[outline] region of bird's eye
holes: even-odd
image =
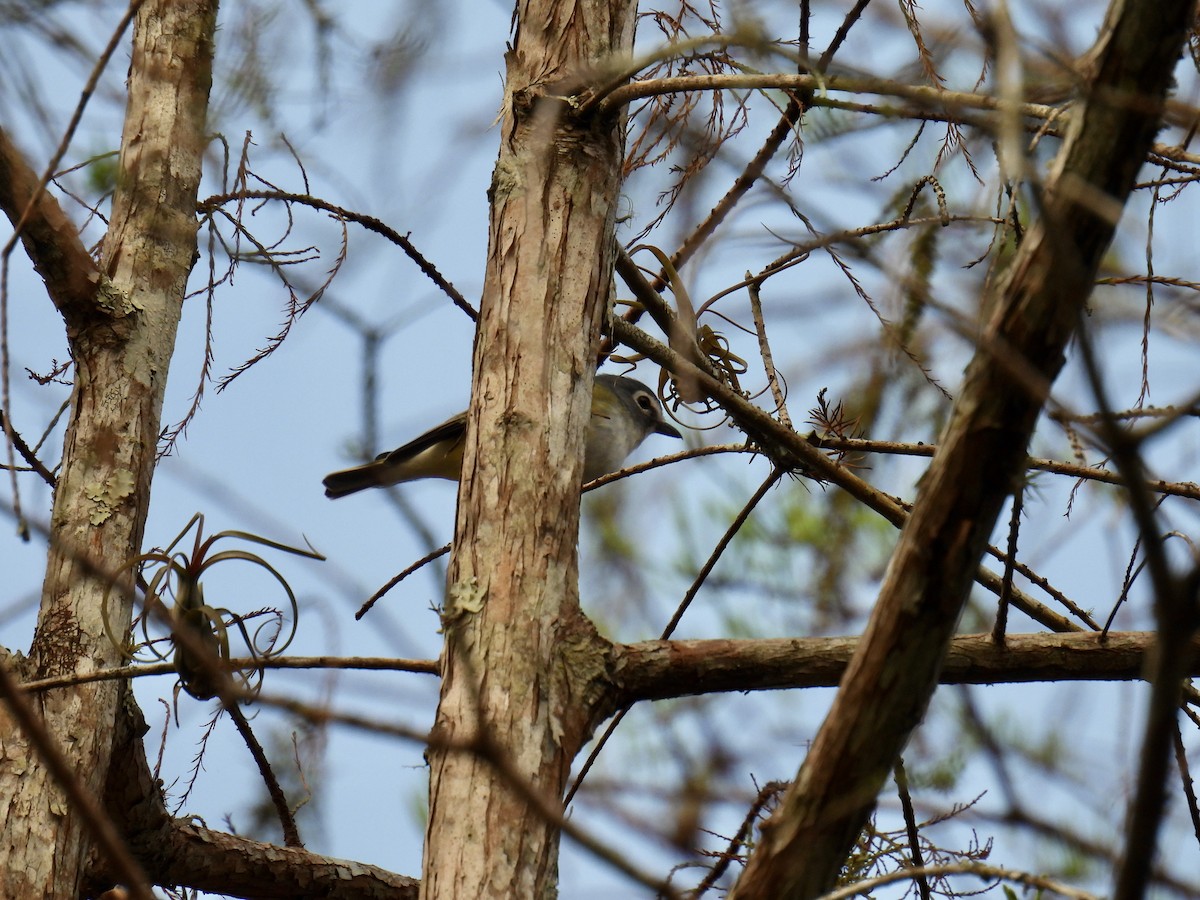
[[[643,393],[636,396],[636,401],[640,408],[649,413],[655,412],[654,401],[648,394]]]

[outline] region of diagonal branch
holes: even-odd
[[[803,436],[785,426],[759,407],[700,367],[623,319],[618,316],[610,321],[611,334],[621,343],[638,351],[674,373],[689,376],[728,413],[731,419],[747,434],[758,452],[762,452],[779,468],[797,472],[837,486],[898,528],[902,528],[909,515],[902,501],[882,491],[854,473],[846,466],[818,450],[823,441]],[[1013,589],[1009,602],[1038,622],[1056,632],[1078,630],[1079,626],[1019,590]],[[975,576],[978,583],[994,593],[1001,593],[1001,577],[981,566]]]
[[[37,473],[45,483],[54,488],[57,479],[41,461],[19,433],[13,428],[4,413],[3,409],[0,409],[0,429],[8,433],[16,450],[29,466],[31,470]]]
[[[894,553],[876,607],[829,714],[813,744],[792,789],[762,832],[762,840],[730,897],[812,897],[831,887],[901,750],[925,711],[991,529],[1023,466],[1027,443],[1052,381],[1063,365],[1065,352],[1142,161],[1152,144],[1195,0],[1154,3],[1114,0],[1089,61],[1092,76],[1049,177],[1042,218],[1028,234],[994,305],[943,439]],[[1024,372],[1041,376],[1045,384],[1017,375],[1015,361]]]
[[[25,249],[36,270],[45,282],[48,293],[58,309],[66,316],[68,310],[89,307],[99,284],[99,274],[96,264],[85,248],[78,234],[78,227],[66,214],[52,195],[43,189],[37,195],[36,203],[29,203],[41,186],[41,180],[4,130],[0,127],[0,208],[14,226],[26,212],[20,236]]]

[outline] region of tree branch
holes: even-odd
[[[858,637],[812,637],[744,640],[705,639],[701,640],[648,641],[614,646],[613,679],[616,685],[615,705],[716,693],[837,686],[862,639]],[[1143,679],[1157,640],[1154,632],[1110,633],[1106,640],[1093,631],[1062,634],[1039,633],[1007,635],[1005,645],[997,645],[988,634],[958,635],[951,640],[938,680],[940,684],[1002,684],[1044,681],[1126,681]],[[1188,675],[1200,675],[1200,656],[1193,655]],[[1200,639],[1192,647],[1200,652]]]
[[[762,639],[657,640],[614,645],[614,668],[618,693],[616,704],[725,691],[743,691],[837,686],[860,637],[798,637]],[[952,640],[940,679],[941,684],[991,684],[1062,680],[1133,680],[1145,677],[1144,663],[1155,646],[1154,632],[1110,632],[1104,640],[1095,632],[1009,634],[1010,645],[997,647],[988,635],[958,635]],[[405,672],[436,676],[437,661],[386,658],[282,657],[269,659],[233,658],[226,663],[233,669],[256,665],[264,669],[328,669]],[[173,662],[107,668],[84,674],[56,676],[20,684],[23,692],[37,693],[90,682],[177,674]],[[1200,677],[1199,659],[1187,674]]]
[[[49,486],[54,487],[56,483],[56,478],[41,461],[17,431],[12,427],[3,410],[0,408],[0,430],[5,431],[10,437],[16,450],[29,466],[31,470],[38,474]]]
[[[129,846],[156,884],[184,886],[219,894],[268,900],[312,896],[342,900],[416,900],[418,881],[367,864],[331,858],[300,849],[280,847],[201,827],[189,819],[171,818],[165,807],[160,787],[149,768],[141,738],[147,729],[143,717],[131,701],[127,701],[119,720],[105,798],[106,806],[124,833]],[[89,880],[94,884],[110,886],[113,880],[101,871],[93,871]]]
[[[45,282],[48,294],[64,318],[70,319],[74,311],[91,308],[100,280],[99,270],[80,239],[77,226],[66,214],[53,196],[46,190],[39,190],[41,181],[4,130],[0,127],[0,208],[15,226],[28,208],[20,234],[20,239],[35,269]],[[37,200],[30,204],[36,193]]]
[[[774,73],[690,75],[637,81],[615,90],[600,103],[601,110],[610,111],[651,96],[699,91],[772,89],[811,92],[839,92],[859,96],[866,94],[895,97],[922,106],[939,109],[996,111],[1031,118],[1044,119],[1060,113],[1056,106],[1032,103],[1012,103],[992,95],[953,91],[925,85],[912,85],[887,79],[854,76]]]
[[[934,111],[936,120],[963,122],[966,111],[996,113],[1028,119],[1047,121],[1063,118],[1063,107],[1031,102],[1015,103],[993,95],[951,90],[925,85],[914,85],[887,79],[857,76],[774,73],[690,75],[637,81],[613,91],[599,105],[601,112],[611,112],[623,106],[651,96],[702,91],[731,90],[775,90],[813,92],[809,102],[814,106],[842,107],[901,118],[919,117],[921,111]],[[831,92],[844,93],[854,96],[870,95],[894,97],[912,104],[913,109],[878,108],[832,100],[825,95]],[[1165,160],[1182,163],[1200,164],[1200,155],[1187,152],[1179,146],[1150,144],[1151,151]],[[1171,104],[1171,117],[1185,127],[1194,119],[1194,110],[1180,104]],[[972,118],[969,123],[977,127],[986,127],[984,122]]]

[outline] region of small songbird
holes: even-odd
[[[583,477],[586,482],[620,469],[626,458],[651,433],[682,438],[681,432],[663,419],[663,411],[658,397],[644,384],[627,377],[604,374],[596,376],[586,440]],[[371,487],[387,486],[423,478],[459,479],[461,470],[467,415],[464,411],[398,449],[379,455],[373,462],[328,474],[323,481],[327,497],[337,498]]]

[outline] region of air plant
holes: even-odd
[[[217,542],[226,539],[241,540],[312,559],[325,560],[314,548],[300,549],[243,531],[223,531],[205,538],[203,514],[196,513],[165,550],[154,549],[127,562],[121,569],[135,572],[144,597],[142,613],[134,619],[125,638],[120,641],[112,631],[108,602],[120,579],[115,577],[104,597],[103,614],[107,636],[129,661],[171,661],[180,677],[179,686],[190,695],[203,701],[218,695],[224,679],[235,678],[238,691],[252,695],[261,688],[262,668],[253,664],[240,669],[231,669],[231,632],[240,636],[247,656],[256,662],[281,655],[294,638],[298,622],[298,607],[294,592],[284,577],[260,555],[239,548],[212,552]],[[215,606],[206,600],[203,579],[214,565],[234,561],[250,562],[271,574],[287,598],[287,611],[268,607],[238,614],[224,606]],[[191,554],[174,549],[194,527],[195,533]],[[169,637],[155,637],[151,630],[154,623],[168,627]],[[268,619],[250,630],[249,623],[264,616]],[[142,640],[136,643],[132,636],[140,628]]]

